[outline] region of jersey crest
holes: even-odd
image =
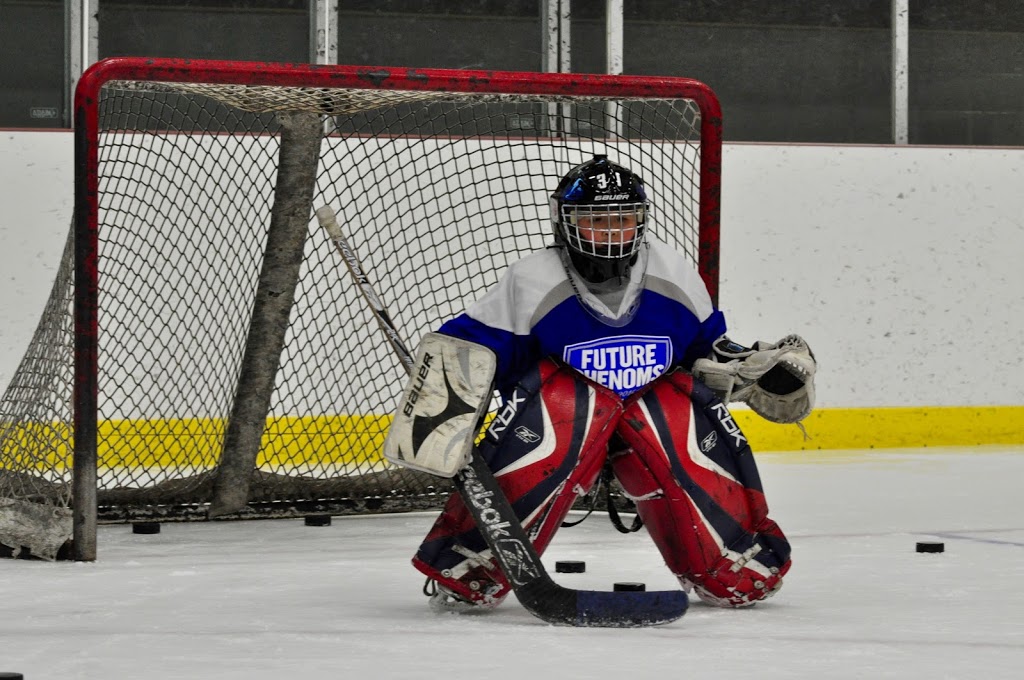
[[[668,336],[620,335],[565,346],[563,360],[590,379],[616,392],[621,398],[625,398],[662,375],[672,363],[672,343]]]

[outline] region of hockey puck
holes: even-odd
[[[613,584],[613,590],[617,592],[642,592],[646,590],[646,587],[644,583],[636,582],[618,582]]]
[[[23,674],[19,673],[7,672],[0,672],[0,680],[23,680]]]
[[[133,525],[133,534],[144,534],[148,535],[155,534],[159,534],[161,530],[161,526],[159,522],[135,522]]]
[[[555,569],[557,573],[584,573],[586,567],[584,561],[557,561],[555,564]]]
[[[916,542],[916,553],[944,553],[944,543],[940,542]]]
[[[315,526],[319,527],[324,526],[330,526],[332,521],[331,515],[310,515],[305,517],[304,521],[306,526]]]

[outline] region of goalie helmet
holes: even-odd
[[[610,162],[606,155],[595,155],[593,159],[576,167],[563,177],[551,197],[551,217],[556,240],[565,245],[574,267],[587,280],[596,283],[627,276],[645,239],[645,229],[650,207],[642,179],[623,166]]]

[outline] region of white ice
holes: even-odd
[[[758,455],[772,514],[792,541],[795,565],[777,597],[748,610],[721,610],[694,601],[685,617],[667,626],[644,629],[578,629],[548,626],[530,615],[512,598],[491,614],[472,616],[432,613],[421,593],[422,580],[408,558],[434,518],[431,513],[334,519],[331,527],[306,527],[301,519],[164,525],[159,535],[135,535],[127,525],[101,526],[96,563],[0,562],[0,672],[22,672],[27,680],[120,679],[495,678],[539,679],[792,678],[1024,678],[1024,528],[1019,491],[1024,475],[1024,449],[983,448],[769,454]],[[615,581],[644,581],[649,590],[677,587],[645,533],[622,535],[597,513],[578,527],[561,530],[544,558],[556,581],[576,588],[609,589]],[[556,559],[586,560],[585,574],[554,574]],[[916,554],[916,541],[944,541],[943,554]]]

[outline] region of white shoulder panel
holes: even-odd
[[[551,309],[562,300],[574,295],[559,257],[557,249],[548,248],[531,254],[512,264],[498,283],[483,296],[467,308],[466,315],[491,327],[521,335],[529,334],[532,320],[536,320],[535,313],[540,307]]]
[[[645,287],[678,302],[694,313],[701,322],[706,319],[715,311],[706,286],[693,264],[671,247],[649,235],[650,251],[646,283]]]

